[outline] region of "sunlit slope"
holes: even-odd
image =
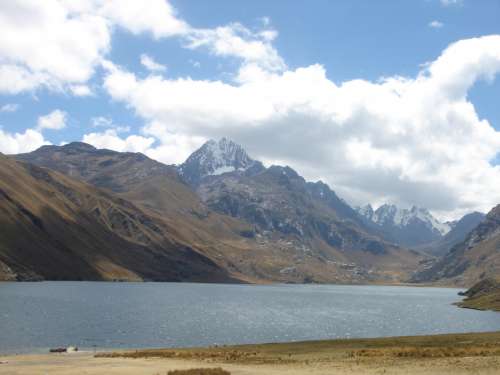
[[[2,278],[68,280],[110,280],[115,279],[138,280],[168,280],[227,281],[231,279],[220,267],[194,249],[175,239],[169,232],[168,226],[124,199],[115,197],[106,192],[47,169],[14,161],[0,155],[0,262],[4,265],[0,270]]]

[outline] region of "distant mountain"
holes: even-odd
[[[462,286],[470,286],[479,281],[488,277],[495,278],[500,274],[500,204],[490,211],[482,221],[466,236],[465,240],[456,245],[442,258],[430,267],[420,272],[413,277],[413,281],[452,283]]]
[[[367,220],[377,225],[382,231],[386,233],[386,238],[400,245],[412,248],[438,240],[447,234],[452,228],[452,223],[440,223],[427,209],[414,206],[409,209],[401,208],[394,205],[384,204],[374,211],[370,204],[363,207],[359,207],[355,210]]]
[[[486,215],[478,212],[473,212],[465,215],[459,220],[454,222],[448,223],[452,229],[441,238],[431,243],[425,244],[415,249],[422,251],[435,256],[443,256],[457,244],[465,240],[466,236],[479,225]]]
[[[261,163],[250,158],[242,147],[226,139],[209,141],[192,155],[179,167],[163,165],[141,154],[100,150],[82,143],[73,143],[63,146],[45,146],[31,153],[14,156],[19,160],[58,171],[73,179],[90,184],[120,202],[129,202],[163,228],[161,236],[192,250],[212,265],[209,270],[196,268],[193,274],[184,271],[175,277],[181,280],[208,279],[212,273],[214,281],[237,280],[249,282],[275,281],[280,282],[338,282],[347,283],[398,282],[408,279],[424,256],[393,245],[381,239],[377,231],[366,225],[364,220],[325,184],[307,182],[291,168],[276,166],[265,168]],[[189,260],[185,259],[180,269],[189,269]],[[167,276],[156,274],[155,279]]]
[[[243,220],[254,226],[253,236],[268,243],[278,236],[286,239],[299,255],[295,258],[300,261],[306,255],[320,257],[333,264],[348,263],[356,264],[360,274],[376,273],[374,264],[398,263],[400,268],[407,261],[414,262],[416,254],[397,247],[381,239],[373,228],[366,225],[363,219],[325,184],[321,182],[308,182],[290,167],[274,166],[266,168],[260,163],[251,159],[241,147],[223,138],[219,142],[209,141],[191,155],[179,168],[181,177],[196,190],[203,202],[214,211]],[[213,173],[221,170],[225,173]]]

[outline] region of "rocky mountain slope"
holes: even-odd
[[[214,211],[240,219],[253,225],[253,232],[248,234],[262,241],[271,242],[278,238],[285,238],[296,250],[299,254],[309,254],[316,257],[320,256],[330,263],[358,269],[359,274],[368,274],[376,271],[371,267],[378,263],[395,264],[413,263],[417,255],[380,239],[377,232],[373,231],[352,208],[343,201],[325,184],[321,182],[313,183],[307,182],[290,167],[273,166],[266,168],[260,163],[251,159],[239,146],[223,138],[220,142],[210,141],[205,144],[190,157],[179,168],[183,177],[189,172],[186,182],[190,184],[207,206]],[[225,173],[206,173],[207,170],[219,170]],[[245,167],[241,167],[240,159],[245,160]],[[239,150],[238,157],[230,150]],[[213,160],[217,160],[216,169],[212,166]],[[217,157],[213,157],[215,148]],[[294,272],[294,266],[288,272]]]
[[[382,240],[365,225],[359,215],[324,184],[307,182],[289,167],[264,168],[261,163],[251,159],[242,148],[227,140],[207,143],[178,168],[156,162],[141,154],[115,152],[107,150],[98,150],[89,145],[74,143],[64,146],[45,146],[35,152],[16,156],[17,159],[56,170],[81,181],[88,183],[134,205],[168,227],[169,236],[208,258],[230,278],[253,282],[268,281],[293,282],[395,282],[407,279],[416,268],[423,257],[417,253],[394,246]]]
[[[386,235],[386,239],[407,247],[413,247],[439,240],[449,232],[452,228],[451,223],[441,223],[426,209],[413,206],[410,209],[400,208],[394,205],[385,204],[374,210],[370,205],[356,208],[357,212],[367,220],[380,228]]]
[[[467,235],[480,224],[485,217],[485,214],[476,212],[464,215],[459,221],[451,223],[452,229],[438,240],[414,248],[417,250],[436,256],[443,256],[457,244],[464,241]]]
[[[469,286],[485,278],[491,277],[496,278],[500,273],[500,205],[494,208],[488,213],[483,221],[467,235],[464,241],[456,245],[442,258],[436,263],[429,268],[415,275],[413,281],[437,281],[445,283],[451,283],[462,286]]]
[[[458,306],[468,308],[482,310],[491,310],[500,311],[500,282],[498,279],[488,278],[482,280],[475,284],[462,295],[466,297],[462,302],[458,303]]]
[[[176,238],[168,224],[126,200],[53,171],[30,164],[20,163],[0,154],[0,279],[25,280],[41,279],[60,280],[158,280],[179,281],[183,280],[202,281],[229,281],[233,280],[226,270],[198,251]]]

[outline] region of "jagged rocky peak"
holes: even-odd
[[[242,146],[224,137],[218,141],[212,140],[208,141],[192,154],[188,158],[179,168],[179,173],[188,183],[196,185],[205,177],[237,171],[245,171],[255,167],[262,167],[261,163],[252,159],[247,153]]]
[[[373,220],[374,210],[371,204],[368,204],[363,206],[357,207],[355,209],[359,214],[369,220]]]

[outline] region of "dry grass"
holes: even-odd
[[[457,304],[458,306],[468,308],[480,310],[489,310],[500,311],[500,279],[491,278],[487,278],[478,282],[469,289],[463,294],[467,298]]]
[[[305,364],[341,361],[379,359],[384,360],[448,358],[483,357],[500,357],[500,332],[492,333],[438,335],[430,336],[399,337],[370,339],[333,340],[272,344],[228,346],[204,348],[176,349],[157,349],[106,353],[98,354],[99,357],[148,358],[170,358],[202,361],[210,363],[259,364]]]
[[[177,370],[169,371],[167,375],[230,375],[230,372],[226,371],[221,368],[197,368],[199,369]]]
[[[159,349],[147,350],[139,350],[132,352],[122,352],[100,353],[96,354],[97,358],[160,358],[171,359],[200,360],[210,362],[239,363],[267,364],[276,363],[288,363],[295,362],[286,356],[270,356],[260,351],[251,351],[232,349],[229,347],[223,347],[218,350],[214,348],[202,349],[190,349],[168,350]]]
[[[491,292],[487,294],[468,298],[461,302],[456,305],[466,308],[481,310],[487,310],[500,311],[500,291],[494,291],[496,292]]]
[[[364,349],[352,352],[352,357],[387,357],[410,358],[441,358],[474,357],[479,356],[483,357],[488,356],[500,356],[500,346],[492,347],[482,346],[480,347],[459,348],[449,347],[440,347],[436,348],[428,347],[421,348],[415,347],[406,347],[386,349]]]

